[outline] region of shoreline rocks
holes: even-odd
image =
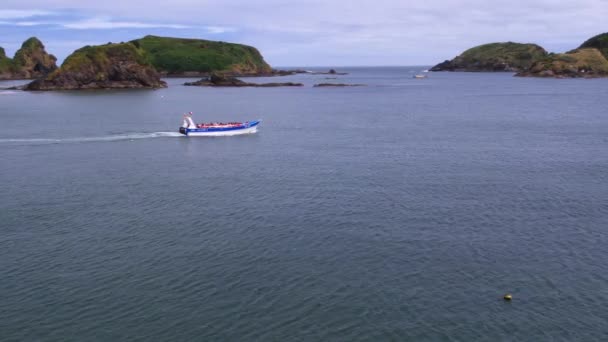
[[[210,77],[213,73],[220,74],[225,76],[234,77],[244,78],[251,77],[273,77],[290,76],[300,74],[310,74],[308,71],[296,69],[297,70],[273,70],[270,72],[244,73],[234,72],[224,72],[220,71],[206,72],[195,72],[171,73],[161,72],[161,77],[172,78],[183,78],[198,77],[205,78]]]
[[[348,73],[344,72],[336,72],[336,70],[332,69],[331,69],[327,72],[313,72],[309,74],[316,75],[348,75]]]
[[[288,82],[280,83],[251,83],[245,82],[234,77],[216,73],[212,73],[209,77],[193,82],[187,82],[182,85],[189,86],[216,87],[297,87],[304,85],[301,83]]]

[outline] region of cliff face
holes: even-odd
[[[569,78],[584,77],[588,78],[597,77],[608,77],[608,61],[597,48],[585,48],[571,51],[564,54],[552,54],[542,60],[537,62],[528,70],[519,73],[515,76],[549,77],[564,78]]]
[[[437,65],[429,70],[433,71],[493,71],[514,72],[528,69],[531,65],[547,56],[547,52],[541,47],[535,44],[524,44],[509,42],[505,43],[494,43],[482,45],[467,50],[452,60],[447,60]]]
[[[160,80],[160,75],[150,63],[147,54],[130,43],[121,43],[119,44],[108,44],[100,46],[87,46],[75,51],[64,62],[60,68],[51,73],[46,77],[35,81],[26,86],[25,90],[64,90],[87,89],[136,88],[153,88],[166,87],[166,83]]]
[[[244,75],[267,74],[273,73],[271,67],[266,63],[258,50],[250,46],[221,42],[196,39],[187,39],[152,36],[145,37],[131,42],[148,53],[152,64],[158,71],[165,75],[179,75],[190,76],[207,75],[211,72],[220,72],[235,75]]]
[[[604,33],[593,37],[584,42],[579,48],[579,49],[590,48],[594,48],[599,50],[607,60],[608,58],[608,33]]]
[[[41,77],[57,69],[56,61],[56,57],[47,53],[44,46],[41,41],[34,37],[25,41],[20,49],[16,52],[13,62],[17,73],[23,78],[28,79]]]
[[[55,56],[51,55],[47,53],[44,46],[41,41],[34,37],[25,41],[15,55],[13,59],[7,58],[4,51],[1,47],[0,60],[0,79],[29,79],[41,77],[51,72],[57,68]]]

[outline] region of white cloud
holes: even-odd
[[[15,19],[20,19],[29,18],[37,16],[47,16],[54,15],[56,12],[41,10],[31,10],[23,9],[25,10],[5,9],[0,9],[0,19],[8,20]]]
[[[60,25],[65,28],[81,30],[94,29],[108,29],[131,28],[137,29],[148,28],[159,28],[182,29],[190,28],[190,26],[178,24],[169,24],[149,23],[134,21],[113,21],[107,18],[92,18],[78,21],[61,23]]]
[[[218,34],[231,32],[235,32],[237,31],[236,28],[231,27],[213,26],[205,26],[204,29],[207,30],[208,33],[213,34]]]
[[[18,26],[25,26],[23,27],[32,26],[48,25],[52,25],[55,23],[50,22],[38,21],[20,21],[16,22],[11,22],[10,24]]]
[[[151,23],[135,21],[116,21],[109,18],[90,18],[76,21],[65,21],[61,22],[55,21],[0,21],[0,25],[8,25],[24,27],[42,26],[43,25],[57,26],[68,29],[81,30],[104,30],[132,28],[133,29],[159,28],[176,29],[200,29],[204,30],[209,34],[219,34],[237,32],[237,28],[225,26],[204,26],[200,27],[178,24],[173,24]]]

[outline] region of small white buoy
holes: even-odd
[[[509,301],[512,300],[512,295],[508,293],[504,295],[503,298],[505,301]]]

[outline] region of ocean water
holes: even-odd
[[[501,73],[430,73],[428,79],[412,79],[423,67],[396,68],[346,68],[347,76],[297,75],[279,79],[306,83],[302,88],[215,89],[179,86],[185,79],[168,79],[169,89],[153,90],[26,93],[0,90],[0,341],[581,341],[608,341],[608,80],[564,80],[517,78]],[[257,135],[215,138],[185,138],[175,133],[186,111],[193,111],[196,121],[263,120]],[[369,86],[348,88],[313,88],[311,84],[323,82],[365,83]],[[514,294],[511,303],[501,300],[505,292]],[[20,82],[0,82],[1,88]]]

